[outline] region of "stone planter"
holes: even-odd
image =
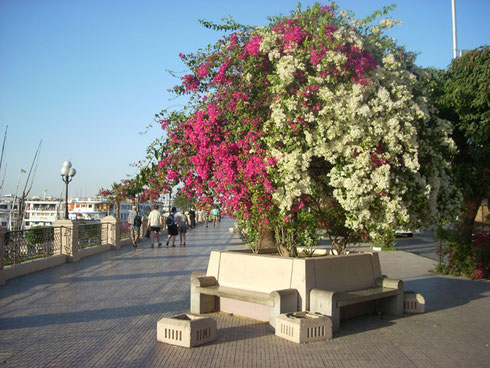
[[[275,332],[276,336],[298,343],[304,343],[318,341],[327,340],[332,338],[332,323],[330,318],[317,313],[303,312],[295,312],[291,313],[282,314],[276,318],[276,328]]]
[[[216,321],[208,317],[197,316],[190,314],[183,314],[167,318],[163,318],[158,321],[157,326],[157,341],[184,347],[194,347],[216,340],[217,334]]]
[[[354,253],[337,256],[325,256],[306,258],[287,258],[276,255],[266,254],[252,254],[249,250],[235,251],[211,252],[206,276],[215,278],[217,285],[263,293],[270,293],[277,290],[294,289],[298,290],[298,304],[296,311],[310,311],[310,293],[312,289],[332,290],[340,292],[348,290],[357,290],[372,286],[372,279],[381,278],[382,275],[377,252]],[[224,298],[220,298],[217,310],[269,322],[270,312],[268,307]],[[366,280],[366,275],[369,275],[370,280]],[[215,303],[210,299],[209,304]],[[282,313],[291,311],[280,311]]]

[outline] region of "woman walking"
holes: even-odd
[[[178,234],[178,229],[176,215],[176,211],[177,213],[176,207],[172,207],[171,212],[168,217],[166,221],[166,223],[168,227],[168,232],[169,236],[167,240],[166,245],[167,247],[169,244],[171,240],[172,242],[172,247],[175,247],[175,241]]]
[[[186,246],[186,235],[188,227],[188,219],[184,212],[182,212],[177,216],[177,220],[178,230],[180,241],[180,246]]]

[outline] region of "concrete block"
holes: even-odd
[[[157,326],[157,341],[174,345],[185,347],[194,347],[216,340],[217,336],[217,332],[216,321],[208,317],[197,316],[190,314],[183,314],[167,318],[163,318],[158,321]]]
[[[330,318],[319,313],[303,312],[293,312],[279,315],[276,320],[276,328],[275,332],[276,336],[298,343],[304,343],[317,341],[328,340],[332,338],[332,323]]]
[[[210,275],[206,277],[191,277],[190,298],[190,309],[191,313],[198,314],[202,314],[212,312],[217,310],[217,306],[218,300],[216,296],[210,295],[204,295],[197,291],[198,287],[216,285],[216,279]]]
[[[404,305],[403,310],[404,313],[409,313],[414,314],[425,313],[425,298],[419,293],[411,291],[404,292],[403,305]]]
[[[323,290],[319,289],[312,289],[310,293],[310,311],[322,314],[331,317],[332,328],[333,332],[337,332],[340,327],[340,309],[338,306],[338,301],[339,293],[332,291]]]
[[[283,290],[277,290],[270,293],[270,297],[274,302],[274,306],[270,308],[269,324],[272,329],[275,329],[276,325],[276,321],[278,316],[285,313],[296,312],[298,311],[298,298],[299,294],[296,289],[285,289]]]
[[[378,307],[379,311],[386,314],[395,316],[399,316],[403,315],[404,285],[403,280],[397,280],[385,278],[379,278],[376,280],[376,284],[385,288],[389,288],[398,290],[398,293],[396,297],[386,298],[380,300]]]

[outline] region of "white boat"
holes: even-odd
[[[23,221],[24,223],[24,228],[28,229],[35,226],[52,226],[55,221],[63,218],[63,207],[61,199],[52,198],[42,199],[33,198],[29,200],[26,200],[25,207],[25,213]]]
[[[18,208],[19,200],[17,197],[14,205],[14,197],[10,195],[0,197],[0,226],[5,227],[10,231],[14,226],[17,221],[18,217]]]
[[[53,226],[55,221],[64,218],[65,210],[65,204],[64,200],[56,198],[48,198],[42,199],[38,197],[32,197],[25,201],[25,211],[23,221],[23,228],[28,229],[35,226]],[[103,197],[90,197],[86,198],[69,198],[68,202],[69,220],[99,221],[108,216],[112,216],[116,217],[116,205]],[[19,199],[17,199],[14,207],[12,197],[4,197],[0,199],[0,226],[5,227],[9,230],[13,228],[18,216],[18,205]],[[163,212],[166,207],[164,203],[139,203],[139,211],[141,215],[145,216],[149,214],[155,204],[159,205],[160,210]],[[129,202],[121,202],[119,205],[119,217],[121,221],[126,221],[133,204]]]
[[[115,208],[114,204],[105,199],[99,197],[89,198],[70,198],[68,202],[69,219],[74,220],[94,220],[98,221],[102,220],[105,216],[115,216]]]

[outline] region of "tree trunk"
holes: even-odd
[[[263,223],[259,225],[259,237],[258,250],[265,249],[275,248],[274,233],[273,229],[269,226]]]
[[[461,242],[468,243],[472,242],[472,237],[474,226],[474,220],[478,212],[479,208],[481,204],[482,198],[475,196],[468,196],[463,198],[464,207],[460,213],[458,223],[456,227],[458,237]]]

